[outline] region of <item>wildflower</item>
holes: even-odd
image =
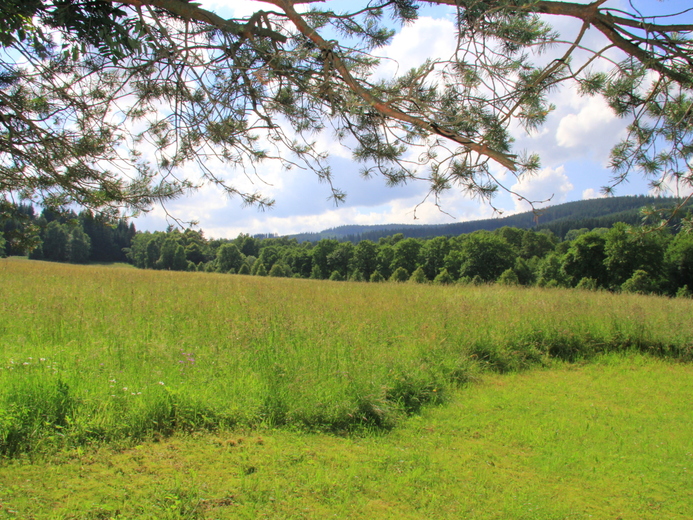
[[[129,389],[127,387],[123,387],[123,391],[127,391]]]
[[[41,362],[45,362],[46,360],[46,358],[39,358],[40,363]]]
[[[163,386],[164,384],[164,382],[163,381],[159,381],[158,384]]]

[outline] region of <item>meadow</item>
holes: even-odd
[[[690,483],[693,466],[693,408],[689,405],[693,366],[636,354],[605,354],[587,363],[556,363],[551,367],[507,374],[486,374],[473,384],[452,392],[446,405],[425,407],[389,431],[347,436],[293,431],[285,428],[234,429],[176,434],[159,441],[119,447],[75,448],[13,457],[0,464],[0,519],[105,520],[323,519],[328,518],[372,519],[559,520],[619,519],[624,520],[685,520],[693,518],[693,490]]]
[[[179,432],[263,427],[337,433],[389,430],[428,403],[444,403],[454,390],[488,372],[512,372],[535,366],[548,366],[555,360],[576,361],[611,352],[635,351],[688,362],[693,352],[692,300],[571,290],[514,288],[491,286],[439,287],[408,284],[364,284],[197,273],[161,272],[49,263],[12,258],[0,261],[0,447],[3,456],[104,443],[133,442]]]
[[[271,518],[439,518],[556,520],[597,518],[648,519],[693,517],[690,471],[693,455],[691,389],[693,344],[692,300],[561,289],[528,289],[494,286],[426,286],[411,284],[372,284],[136,270],[123,266],[77,266],[12,258],[0,260],[0,518],[83,520]]]

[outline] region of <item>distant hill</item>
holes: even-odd
[[[434,225],[400,224],[374,225],[348,225],[327,229],[317,233],[290,234],[287,238],[294,238],[300,241],[317,241],[324,238],[329,238],[357,243],[362,240],[377,241],[379,238],[401,233],[406,237],[419,238],[432,238],[438,236],[454,236],[480,230],[492,231],[505,226],[521,228],[549,229],[562,239],[570,229],[609,227],[616,222],[635,224],[641,223],[640,209],[651,204],[660,207],[673,206],[676,202],[674,198],[646,196],[639,195],[602,198],[571,202],[543,208],[535,213],[530,211],[505,217],[455,223]]]

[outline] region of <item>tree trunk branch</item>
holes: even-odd
[[[194,3],[189,3],[183,0],[110,0],[116,3],[126,4],[136,7],[150,6],[164,9],[169,12],[186,20],[202,22],[207,23],[222,30],[244,38],[260,37],[267,38],[284,43],[288,40],[285,35],[267,28],[259,26],[255,24],[241,24],[223,18],[210,11],[200,8],[198,4]]]
[[[387,118],[398,120],[412,125],[453,141],[480,155],[490,158],[512,171],[517,171],[517,164],[514,156],[497,151],[484,144],[480,144],[453,132],[436,124],[403,112],[380,100],[354,78],[337,54],[333,53],[333,65],[349,88],[362,99]],[[310,39],[319,48],[328,52],[332,52],[332,44],[324,40],[303,18],[293,7],[293,2],[286,0],[276,0],[270,2],[283,10],[287,16],[300,32]]]

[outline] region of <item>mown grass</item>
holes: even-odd
[[[428,402],[443,402],[453,389],[486,370],[508,372],[548,363],[551,358],[578,360],[604,352],[634,350],[688,361],[693,350],[692,301],[564,290],[518,289],[494,287],[437,287],[402,284],[359,284],[207,274],[142,271],[8,259],[0,261],[0,452],[6,455],[127,439],[131,441],[158,434],[226,427],[281,427],[340,432],[358,429],[388,429]]]
[[[693,519],[693,491],[690,484],[693,467],[693,408],[689,405],[693,367],[644,356],[608,354],[588,364],[556,364],[552,369],[500,375],[485,374],[478,383],[452,393],[446,406],[428,407],[403,421],[388,433],[346,437],[281,429],[221,430],[215,433],[179,435],[121,450],[81,448],[7,460],[0,468],[0,518],[71,519],[220,519],[293,518],[535,520],[586,519],[656,520]]]

